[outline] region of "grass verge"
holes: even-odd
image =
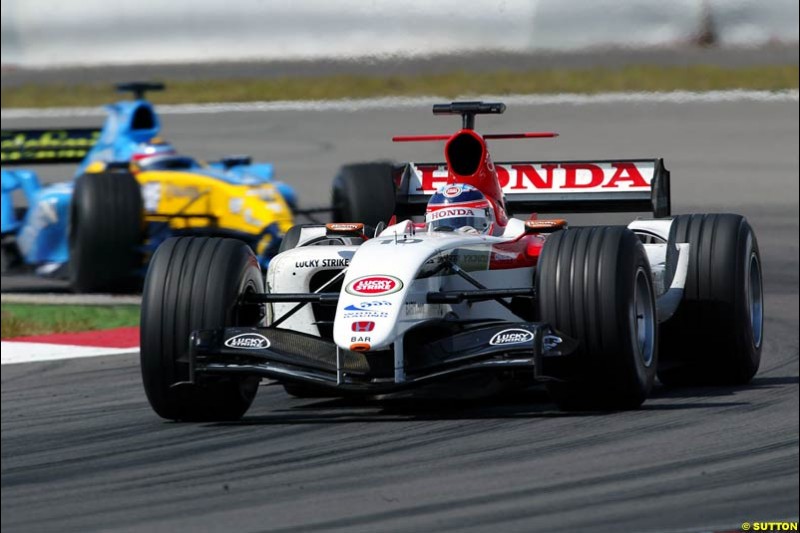
[[[628,66],[623,68],[561,69],[526,71],[465,72],[461,71],[439,74],[382,77],[351,75],[339,75],[319,77],[283,77],[264,79],[211,80],[199,81],[167,81],[167,92],[152,94],[152,101],[161,104],[362,98],[389,96],[438,96],[446,98],[472,94],[523,94],[578,93],[588,94],[604,92],[651,91],[663,92],[680,90],[699,91],[738,89],[779,91],[798,88],[798,65],[782,65],[729,68],[706,65],[686,66]],[[2,89],[2,108],[81,106],[92,106],[105,104],[119,97],[107,83],[73,86],[52,85],[38,86],[24,86]]]
[[[31,335],[104,329],[119,327],[134,326],[139,325],[139,306],[133,305],[99,306],[71,305],[9,304],[3,303],[1,307],[2,321],[2,331],[0,335],[3,339]]]

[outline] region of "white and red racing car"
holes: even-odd
[[[561,409],[636,409],[647,397],[657,376],[665,384],[744,384],[757,372],[763,338],[763,300],[760,258],[755,235],[745,218],[732,214],[670,215],[669,174],[661,160],[632,160],[493,163],[487,150],[487,139],[553,137],[554,133],[480,134],[474,130],[475,115],[504,112],[500,103],[460,102],[433,106],[436,114],[461,114],[464,125],[455,134],[396,137],[396,141],[445,141],[445,163],[396,165],[377,163],[344,166],[334,183],[335,224],[296,226],[288,233],[265,275],[249,247],[232,239],[188,237],[166,240],[152,258],[143,295],[141,326],[141,363],[146,394],[157,415],[176,420],[238,419],[249,409],[262,377],[282,382],[289,393],[300,396],[385,395],[429,385],[470,386],[478,393],[485,383],[525,386],[541,381]],[[638,219],[626,226],[569,227],[564,219],[514,218],[511,213],[613,212],[653,212],[654,219]]]

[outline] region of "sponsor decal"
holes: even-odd
[[[362,301],[352,304],[346,306],[342,315],[342,319],[382,318],[387,318],[389,315],[388,311],[384,311],[393,304],[385,300],[377,300],[375,301]]]
[[[348,311],[368,311],[376,308],[390,306],[393,304],[390,301],[380,300],[378,301],[363,301],[348,305],[344,309]]]
[[[536,192],[543,193],[576,192],[649,191],[654,172],[653,162],[642,161],[638,162],[621,161],[604,163],[538,163],[496,164],[495,168],[501,188],[507,195]],[[414,181],[410,190],[417,194],[431,194],[448,180],[448,170],[446,165],[414,165]]]
[[[384,275],[371,275],[358,278],[349,283],[346,288],[347,293],[359,296],[364,296],[368,297],[385,295],[394,293],[402,289],[403,285],[402,281],[394,276]]]
[[[23,131],[3,130],[1,144],[2,148],[0,156],[3,164],[10,163],[63,160],[68,161],[78,161],[84,158],[100,138],[100,130],[85,128],[77,128],[75,129],[53,130],[29,130]]]
[[[276,193],[270,185],[269,187],[265,186],[257,189],[252,189],[246,192],[246,196],[253,196],[257,197],[261,200],[267,202],[274,202],[276,199]]]
[[[404,307],[404,311],[407,318],[419,319],[426,318],[443,317],[446,313],[447,309],[444,305],[422,303],[418,302],[405,302]]]
[[[489,344],[495,346],[511,345],[525,343],[532,341],[534,337],[534,334],[528,330],[516,328],[510,328],[499,332],[492,337]]]
[[[457,186],[451,186],[446,188],[443,192],[443,195],[448,198],[450,198],[457,197],[461,192],[461,187]]]
[[[371,343],[371,337],[369,336],[352,336],[351,339],[351,343]]]
[[[343,319],[351,319],[374,318],[388,318],[389,313],[385,311],[360,311],[358,312],[345,312],[341,315]]]
[[[254,333],[243,333],[227,339],[224,344],[226,347],[238,349],[264,349],[269,348],[270,342],[267,338],[260,334]]]
[[[295,261],[295,268],[301,269],[304,268],[343,268],[349,266],[350,262],[350,258],[327,258],[325,259],[318,259],[299,261]]]
[[[372,332],[375,326],[375,322],[371,321],[358,321],[352,323],[351,326],[352,331],[357,332]]]
[[[193,198],[197,196],[201,193],[197,187],[191,186],[182,186],[170,184],[167,184],[164,189],[164,196],[168,197],[181,198]]]
[[[461,265],[465,265],[484,264],[488,262],[490,253],[488,250],[485,252],[473,251],[466,252],[462,250],[456,250],[448,256],[448,259]]]
[[[392,244],[396,244],[400,245],[421,243],[423,239],[411,238],[404,236],[400,237],[380,240],[379,243],[383,245]]]
[[[145,212],[154,212],[158,211],[158,207],[161,200],[162,192],[162,184],[159,182],[149,182],[142,184],[141,189]]]
[[[330,223],[325,225],[328,232],[343,232],[347,233],[360,232],[363,230],[364,225],[361,223]]]
[[[482,217],[486,216],[484,210],[479,209],[475,210],[468,208],[460,207],[462,208],[448,208],[440,209],[429,212],[426,216],[426,221],[431,222],[445,218],[464,217],[470,217],[475,216]]]
[[[565,219],[538,219],[534,220],[529,220],[525,222],[526,226],[533,229],[548,228],[559,228],[566,227],[567,223]]]

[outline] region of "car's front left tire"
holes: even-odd
[[[247,245],[235,239],[182,237],[168,239],[157,250],[151,261],[145,282],[141,312],[141,370],[146,395],[154,411],[165,419],[191,421],[239,419],[251,405],[258,389],[258,380],[253,378],[228,378],[196,384],[172,386],[189,378],[189,342],[192,331],[233,326],[257,326],[264,319],[258,308],[237,306],[240,296],[246,292],[264,293],[264,280],[256,257]]]

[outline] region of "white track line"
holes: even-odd
[[[724,91],[694,92],[683,91],[667,92],[643,92],[584,94],[502,95],[467,96],[462,98],[503,101],[507,104],[523,106],[612,104],[623,103],[639,104],[662,103],[777,102],[798,102],[799,90],[777,91],[728,90]],[[414,98],[395,97],[360,99],[225,103],[162,105],[157,107],[160,114],[207,114],[241,112],[312,111],[337,111],[348,112],[378,109],[427,108],[431,103],[445,100],[438,96],[423,96]],[[104,116],[106,112],[100,107],[71,107],[67,108],[16,108],[0,110],[0,116],[3,120],[22,119],[87,117]]]
[[[75,305],[100,305],[104,306],[113,305],[139,305],[141,302],[141,296],[108,294],[82,294],[60,293],[1,293],[0,298],[1,303],[34,304]]]
[[[1,341],[0,346],[0,364],[3,365],[60,360],[126,354],[132,354],[138,352],[138,347],[126,348],[111,348],[63,345],[43,343]]]

